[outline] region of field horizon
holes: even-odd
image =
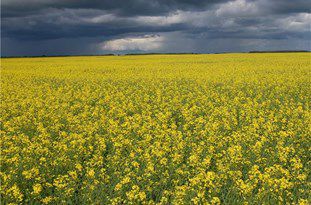
[[[121,54],[117,53],[99,54],[89,54],[65,55],[67,54],[61,55],[39,55],[19,56],[1,56],[0,58],[4,58],[2,59],[9,58],[35,58],[54,57],[79,57],[106,56],[121,56],[150,55],[200,55],[227,54],[255,54],[264,53],[268,54],[271,53],[310,53],[311,51],[309,50],[279,50],[275,51],[271,50],[273,51],[256,51],[236,52],[224,52],[208,53],[210,52],[204,53],[182,52],[178,53],[160,53],[162,52],[156,53],[152,52],[152,53],[147,52],[143,53],[125,53]]]

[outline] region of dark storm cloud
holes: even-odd
[[[310,50],[310,6],[306,0],[219,0],[133,0],[129,1],[119,0],[36,0],[1,0],[1,15],[2,55],[81,54],[95,54],[121,50],[125,52],[134,48],[141,49],[145,51],[178,52],[205,52],[240,51],[261,49],[294,48]]]
[[[142,32],[165,32],[181,30],[185,27],[182,23],[177,23],[172,26],[165,26],[167,25],[157,26],[137,22],[136,18],[122,17],[115,16],[114,14],[107,14],[97,10],[76,10],[68,9],[60,10],[50,9],[48,14],[39,14],[21,18],[13,17],[7,18],[2,22],[2,26],[4,29],[3,36],[23,40],[47,40],[61,38],[97,37],[95,36],[109,37],[127,33]]]
[[[198,0],[132,0],[64,0],[46,0],[42,1],[36,0],[29,0],[25,1],[21,0],[2,0],[3,17],[10,17],[31,15],[46,9],[49,8],[56,8],[61,9],[65,8],[78,9],[97,9],[111,12],[115,13],[119,15],[131,16],[144,15],[162,15],[170,12],[176,10],[200,10],[205,8],[214,4],[229,1],[227,0],[210,0],[206,1]]]
[[[292,13],[311,12],[311,6],[310,1],[306,0],[261,0],[263,1],[258,1],[258,5],[264,10],[270,11],[270,12],[287,14]]]

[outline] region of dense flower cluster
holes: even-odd
[[[310,204],[310,119],[310,81],[311,77],[310,54],[234,54],[212,55],[172,55],[42,58],[2,59],[1,88],[1,201],[5,204],[187,204]]]

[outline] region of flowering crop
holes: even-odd
[[[310,104],[310,88],[311,70],[309,53],[277,54],[173,55],[29,58],[2,59],[1,78],[1,199],[3,204],[199,204],[310,204],[310,130],[311,119]]]

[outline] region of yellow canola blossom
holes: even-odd
[[[29,58],[1,58],[1,84],[0,133],[1,165],[0,169],[1,189],[1,204],[310,204],[310,170],[311,78],[310,53],[305,53],[269,54],[176,55],[114,56]]]

